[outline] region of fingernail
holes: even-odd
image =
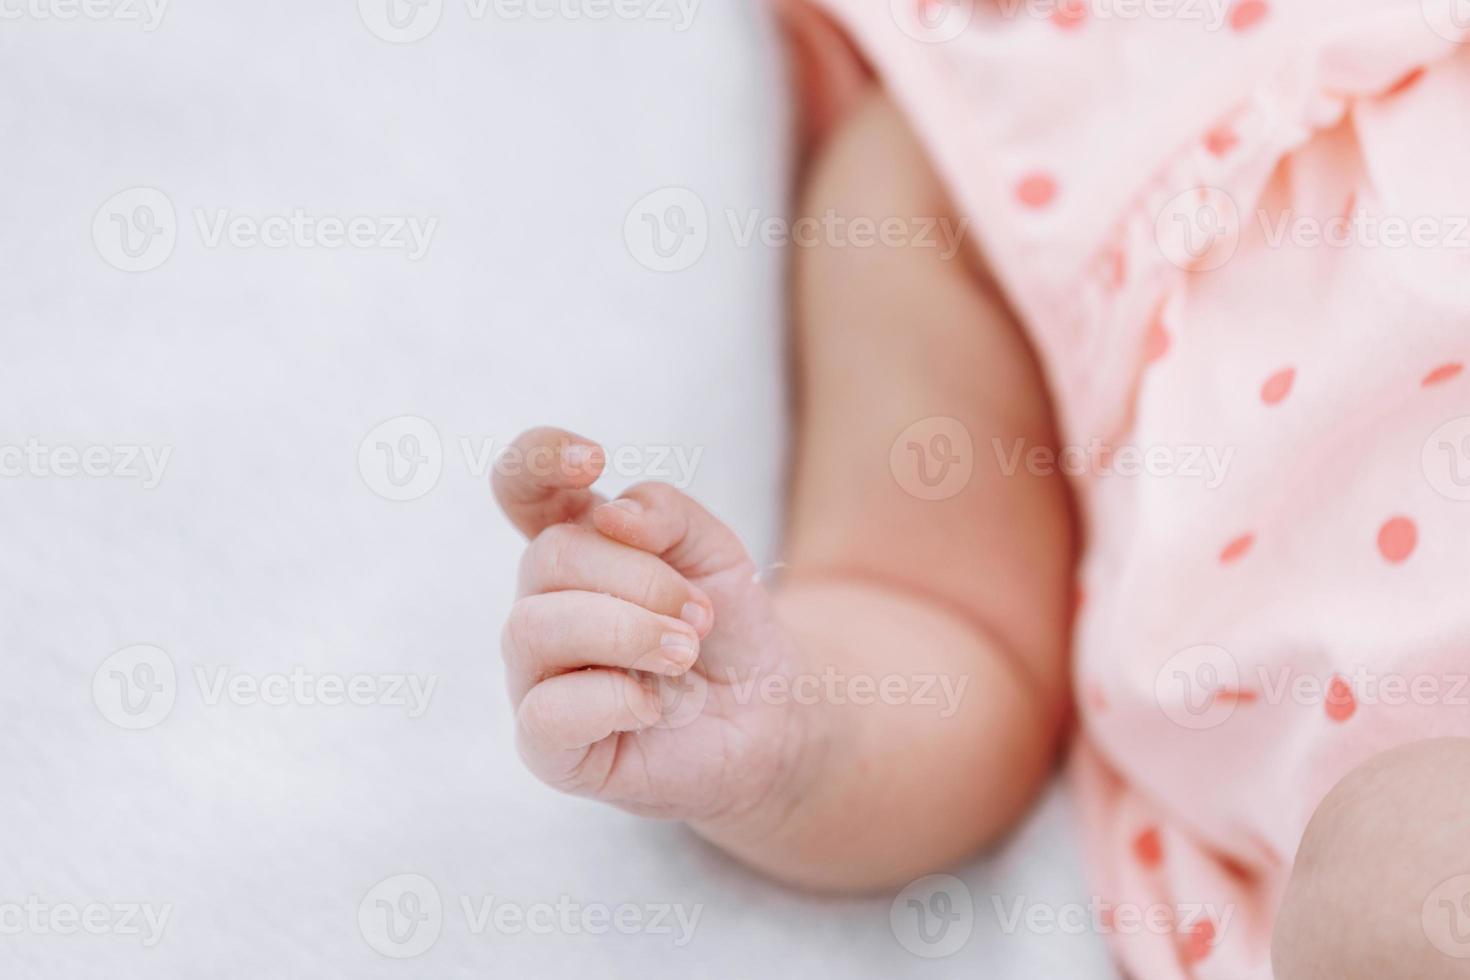
[[[692,665],[697,655],[695,641],[687,635],[679,632],[667,632],[662,635],[660,643],[662,653],[667,657],[671,666],[682,671]]]
[[[637,501],[633,499],[624,497],[611,501],[609,505],[623,510],[634,515],[640,515],[644,513],[644,507]]]
[[[695,602],[691,601],[685,603],[681,609],[679,618],[690,625],[698,632],[702,633],[709,621],[709,611],[703,606]]]
[[[596,446],[578,443],[571,443],[562,448],[561,454],[563,461],[567,467],[576,470],[590,467],[600,450]]]

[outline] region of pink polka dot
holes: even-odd
[[[1068,30],[1080,27],[1086,20],[1088,16],[1088,9],[1086,0],[1059,0],[1057,8],[1051,16],[1051,22],[1057,27]]]
[[[1337,722],[1345,722],[1356,713],[1357,703],[1351,687],[1346,680],[1339,676],[1334,676],[1329,685],[1324,704],[1326,713],[1330,720]]]
[[[1421,67],[1412,70],[1396,82],[1385,92],[1385,96],[1389,97],[1397,95],[1412,87],[1420,81],[1425,75],[1425,68]]]
[[[1242,0],[1232,8],[1229,17],[1229,22],[1232,29],[1238,32],[1246,31],[1256,25],[1267,15],[1269,10],[1268,5],[1264,0]]]
[[[1115,289],[1120,288],[1126,283],[1128,267],[1126,253],[1121,247],[1112,252],[1110,271],[1112,284]]]
[[[1185,938],[1181,951],[1181,955],[1185,962],[1191,964],[1199,962],[1207,957],[1213,948],[1216,936],[1216,928],[1213,922],[1207,919],[1202,919],[1195,923],[1191,930]]]
[[[1393,517],[1381,527],[1377,540],[1379,551],[1386,560],[1393,563],[1400,563],[1408,559],[1417,546],[1418,532],[1415,522],[1408,517]]]
[[[1133,853],[1140,864],[1147,868],[1156,868],[1162,865],[1164,856],[1161,838],[1157,828],[1150,827],[1139,833],[1132,843]]]
[[[1037,172],[1025,176],[1016,186],[1016,196],[1023,205],[1032,208],[1042,208],[1051,203],[1057,194],[1057,184],[1053,177],[1045,173]]]
[[[1149,329],[1144,346],[1144,356],[1147,363],[1157,362],[1167,355],[1172,345],[1172,338],[1162,321],[1162,315],[1155,318]]]
[[[1230,541],[1222,550],[1219,555],[1219,561],[1223,564],[1233,563],[1245,555],[1253,546],[1255,539],[1254,534],[1246,533]]]
[[[1268,405],[1278,405],[1287,398],[1293,387],[1295,376],[1295,369],[1289,367],[1281,370],[1270,376],[1262,386],[1260,396],[1263,402]]]
[[[1204,144],[1209,153],[1217,157],[1224,157],[1238,144],[1239,138],[1231,127],[1227,125],[1221,125],[1207,133],[1204,139]]]
[[[1422,387],[1428,387],[1446,382],[1459,376],[1464,370],[1464,364],[1456,362],[1450,362],[1436,368],[1423,378]]]

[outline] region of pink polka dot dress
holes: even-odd
[[[1102,918],[1122,969],[1139,980],[1266,980],[1272,925],[1303,829],[1321,799],[1347,772],[1378,752],[1429,736],[1470,736],[1470,280],[1470,28],[1428,0],[1032,0],[819,0],[910,117],[1025,325],[1048,374],[1085,529],[1073,660],[1083,736],[1072,761]]]

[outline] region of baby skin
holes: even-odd
[[[1003,471],[990,453],[977,453],[971,481],[949,500],[925,501],[903,490],[890,469],[889,450],[899,432],[923,417],[954,417],[977,443],[1055,447],[1057,439],[1045,384],[1025,337],[974,254],[945,258],[932,248],[812,248],[795,249],[798,408],[788,528],[779,587],[768,587],[736,534],[696,502],[666,484],[644,484],[609,502],[592,490],[606,460],[596,443],[559,429],[525,432],[516,450],[558,460],[558,465],[495,478],[495,496],[529,542],[502,644],[521,754],[534,775],[556,788],[654,817],[684,821],[704,838],[758,870],[800,887],[834,892],[885,888],[949,866],[1005,835],[1051,776],[1071,723],[1067,658],[1076,534],[1067,486],[1060,476]],[[1453,856],[1470,853],[1470,747],[1455,739],[1411,744],[1356,770],[1325,800],[1305,835],[1276,931],[1273,959],[1277,980],[1470,977],[1470,961],[1445,957],[1426,939],[1420,908]],[[875,91],[834,126],[808,168],[802,213],[945,217],[953,209],[900,113]],[[961,696],[941,711],[932,698],[766,697],[759,692],[799,690],[800,680],[836,676],[858,691],[858,679],[925,678]]]

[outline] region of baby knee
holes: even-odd
[[[1470,978],[1470,739],[1439,739],[1417,742],[1372,758],[1340,781],[1317,809],[1303,836],[1285,899],[1277,917],[1272,952],[1275,980],[1368,980]]]

